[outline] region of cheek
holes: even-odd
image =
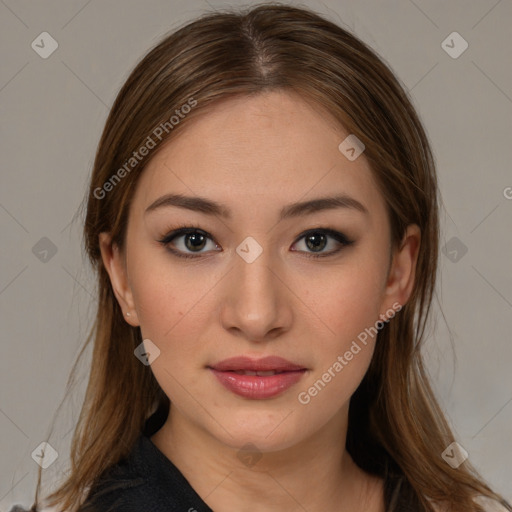
[[[380,292],[383,276],[379,265],[375,263],[368,265],[353,266],[337,273],[335,278],[324,282],[323,290],[318,289],[310,295],[315,311],[328,329],[323,330],[327,335],[318,337],[317,349],[313,355],[315,362],[312,373],[298,392],[297,400],[301,407],[306,407],[309,413],[322,421],[326,421],[343,406],[347,404],[366,373],[373,354],[377,333],[374,329],[380,313]]]
[[[172,364],[178,360],[182,361],[198,355],[197,347],[201,342],[201,336],[206,322],[210,316],[207,309],[212,296],[211,289],[219,278],[214,274],[203,272],[183,270],[179,265],[174,264],[164,255],[152,256],[134,258],[131,273],[131,287],[143,338],[148,338],[156,344],[165,358]]]
[[[378,262],[374,260],[366,263],[361,261],[333,271],[328,277],[320,282],[308,292],[308,298],[313,310],[323,322],[330,332],[335,335],[342,345],[354,338],[367,327],[373,326],[378,319],[380,311],[385,268]]]

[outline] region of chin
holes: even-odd
[[[307,435],[305,421],[299,421],[299,426],[297,418],[290,408],[283,408],[282,411],[253,411],[241,410],[237,413],[231,413],[222,416],[222,426],[215,424],[215,433],[211,432],[222,443],[236,450],[242,449],[249,444],[254,445],[261,453],[280,451],[291,447],[303,440]]]

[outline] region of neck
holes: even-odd
[[[230,510],[258,512],[289,511],[328,512],[383,511],[382,482],[378,478],[368,475],[357,466],[345,448],[348,417],[348,408],[342,410],[319,432],[295,445],[275,451],[241,450],[222,443],[186,419],[172,407],[164,425],[150,440],[176,465],[194,489],[213,510],[221,512]]]

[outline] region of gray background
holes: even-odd
[[[0,0],[0,29],[2,64],[0,76],[1,156],[0,220],[2,232],[0,283],[2,342],[0,377],[0,510],[8,510],[13,503],[31,504],[37,466],[30,454],[46,438],[61,454],[46,474],[65,463],[71,428],[83,395],[88,357],[87,351],[74,396],[59,413],[58,430],[48,437],[50,423],[64,394],[68,374],[88,331],[94,312],[94,280],[81,251],[80,218],[72,219],[84,195],[97,144],[111,103],[133,66],[165,33],[211,8],[238,4],[197,1],[131,0],[48,1]],[[469,454],[470,459],[496,489],[512,500],[511,438],[512,428],[511,318],[512,306],[511,237],[512,203],[512,91],[511,48],[512,4],[510,0],[421,1],[338,1],[304,3],[365,39],[390,65],[410,92],[430,137],[437,161],[443,202],[442,231],[441,277],[434,313],[438,324],[424,347],[438,397],[453,426],[458,441]],[[42,59],[30,45],[45,30],[60,46],[48,59]],[[451,58],[441,43],[456,30],[470,45],[458,58]],[[58,252],[45,254],[41,249],[52,247],[46,236]],[[460,42],[447,43],[459,50]]]

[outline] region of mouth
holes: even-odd
[[[244,356],[228,358],[209,367],[215,370],[220,371],[247,372],[264,373],[268,372],[281,373],[291,371],[305,370],[306,368],[301,365],[293,363],[283,358],[276,356],[269,356],[258,359],[254,359]]]
[[[274,397],[282,393],[298,382],[307,371],[305,367],[275,356],[270,356],[260,359],[253,359],[246,357],[237,357],[228,359],[207,367],[214,374],[217,379],[226,389],[239,396],[250,399],[266,399]]]
[[[273,370],[263,371],[241,370],[226,370],[241,375],[256,375],[262,377],[268,376],[285,373],[284,371],[279,371]]]

